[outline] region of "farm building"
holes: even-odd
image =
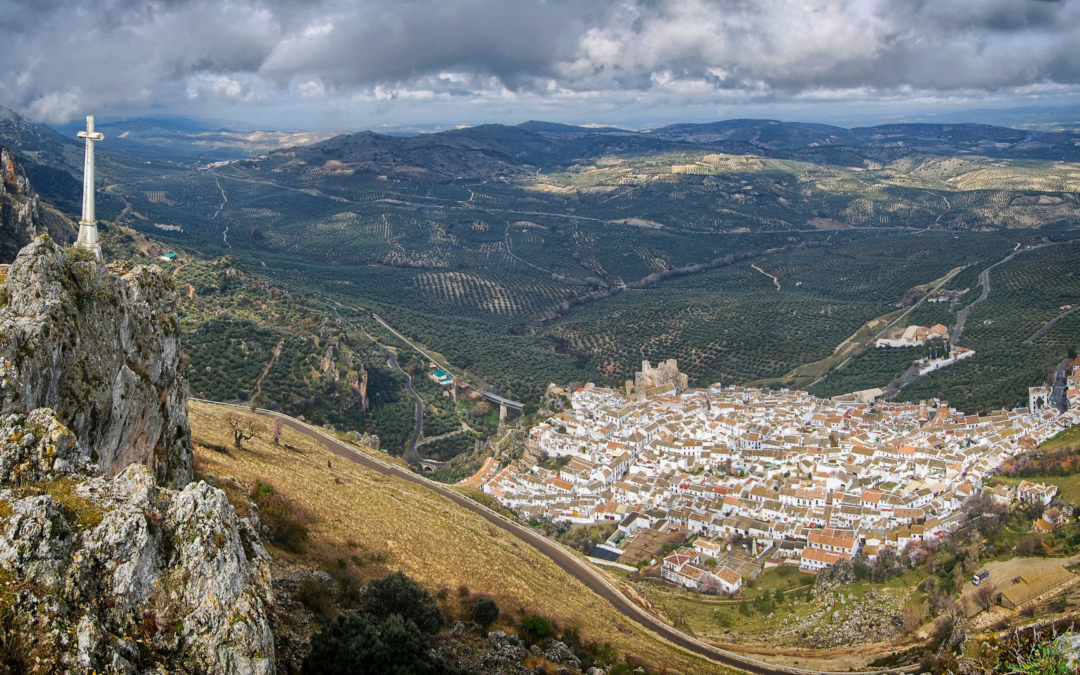
[[[1057,565],[1037,574],[1025,573],[1021,575],[1016,583],[1003,591],[1001,595],[1001,605],[1008,609],[1015,609],[1025,603],[1060,587],[1072,580],[1074,575],[1061,566]]]
[[[431,374],[430,376],[433,381],[444,386],[453,384],[453,376],[440,369],[435,363],[430,364]]]

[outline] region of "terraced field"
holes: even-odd
[[[869,182],[864,176],[790,163],[718,157],[695,164],[672,157],[643,159],[543,177],[563,192],[512,189],[511,184],[424,187],[398,180],[360,181],[347,193],[332,184],[342,176],[309,175],[318,195],[203,174],[180,186],[131,195],[134,210],[147,219],[132,224],[158,238],[232,254],[286,283],[317,289],[353,308],[375,309],[411,337],[445,354],[451,363],[514,397],[537,397],[549,381],[618,380],[630,377],[642,359],[678,358],[695,383],[774,380],[807,363],[823,359],[864,324],[893,310],[911,290],[961,266],[949,288],[972,288],[981,265],[1041,238],[1031,231],[979,233],[889,229],[896,222],[910,222],[915,211],[944,220],[961,206],[929,189]],[[784,232],[695,234],[670,225],[673,216],[689,218],[701,230],[701,212],[678,216],[680,199],[664,201],[664,213],[636,210],[632,219],[615,207],[621,189],[656,204],[661,187],[680,192],[698,209],[707,191],[734,193],[742,205],[760,215],[765,193],[802,185],[824,204],[828,218],[811,211],[816,226],[773,224]],[[817,387],[821,392],[842,393],[849,387],[880,386],[889,381],[867,383],[891,369],[896,359],[873,356]],[[193,210],[182,234],[145,226],[181,207]],[[952,323],[947,308],[921,306],[908,322]],[[954,174],[925,162],[910,170],[923,181],[943,181]],[[875,194],[849,202],[839,214],[828,204],[861,184]],[[676,279],[660,280],[678,269],[709,263],[718,269]],[[561,212],[603,214],[607,222],[548,215]],[[717,185],[668,186],[687,177],[718,180]],[[999,189],[978,196],[1008,205]],[[447,197],[464,198],[469,207],[445,203]],[[909,211],[902,214],[883,204],[889,200]],[[640,177],[653,177],[642,187],[631,184]],[[533,216],[508,212],[535,208]],[[728,174],[749,167],[757,174]]]
[[[594,360],[589,365],[615,381],[630,377],[642,359],[678,358],[682,369],[699,385],[719,381],[736,383],[781,376],[800,365],[828,357],[839,344],[866,323],[893,310],[908,290],[940,278],[965,260],[973,264],[1008,250],[1008,240],[989,237],[953,239],[953,235],[927,233],[919,236],[859,237],[820,248],[784,251],[732,264],[715,271],[670,282],[647,290],[624,293],[601,304],[571,311],[563,320],[544,330],[544,334],[567,343],[569,351],[588,353]],[[778,292],[770,278],[751,267],[752,263],[777,278],[781,287]]]

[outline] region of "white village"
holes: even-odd
[[[1029,407],[968,416],[938,399],[919,403],[866,402],[850,395],[827,401],[802,391],[755,389],[716,384],[706,389],[691,389],[673,359],[653,369],[646,360],[635,381],[618,390],[589,384],[568,393],[552,384],[548,396],[561,396],[570,405],[531,429],[529,443],[537,453],[556,460],[556,468],[501,466],[491,458],[466,484],[480,488],[525,517],[582,524],[617,523],[615,534],[590,552],[592,561],[630,570],[659,565],[662,579],[693,589],[732,594],[767,567],[786,563],[812,574],[860,554],[872,561],[886,549],[898,553],[942,538],[962,524],[961,504],[979,492],[1002,504],[1037,501],[1049,506],[1058,488],[1024,481],[1014,487],[985,485],[989,476],[1008,459],[1032,449],[1064,429],[1080,423],[1080,358],[1070,365],[1066,385],[1071,404],[1065,413],[1052,405],[1050,389],[1031,388]],[[1049,508],[1036,527],[1052,532],[1062,517]],[[693,543],[662,555],[663,544],[694,537]]]

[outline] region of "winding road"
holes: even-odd
[[[822,671],[775,665],[715,647],[686,635],[647,613],[615,588],[590,566],[565,548],[528,528],[524,527],[440,484],[356,450],[314,427],[282,414],[258,408],[256,413],[269,418],[278,417],[288,427],[319,443],[336,455],[383,475],[398,478],[427,489],[449,500],[537,549],[559,567],[609,603],[623,616],[664,639],[690,652],[724,665],[759,675],[818,675],[844,672],[848,675],[870,675],[917,671],[921,666],[916,665],[884,670],[862,671]],[[193,399],[207,403],[247,409],[243,406]]]
[[[1080,305],[1059,315],[1046,324],[1033,335],[1023,342],[1026,344],[1031,344],[1045,333],[1049,329],[1060,320],[1077,311],[1080,310]]]
[[[1012,253],[1004,259],[985,269],[980,274],[980,283],[983,289],[981,295],[974,301],[962,309],[957,316],[957,322],[950,339],[950,344],[955,345],[957,344],[964,328],[968,314],[974,306],[986,300],[988,296],[990,288],[989,281],[989,271],[993,268],[1010,260],[1018,253]]]
[[[407,464],[419,464],[422,460],[416,449],[423,426],[423,401],[411,386],[411,376],[399,367],[395,353],[387,348],[389,367],[405,374],[405,388],[415,402],[415,426],[408,445],[402,457]]]
[[[989,273],[992,269],[1008,262],[1021,253],[1037,250],[1049,246],[1074,243],[1076,239],[1058,242],[1041,244],[1020,250],[1015,250],[1004,258],[984,269],[980,274],[980,282],[982,286],[982,293],[977,299],[961,310],[957,317],[957,322],[950,339],[950,345],[957,345],[965,325],[968,314],[974,306],[986,300],[990,291]],[[1030,340],[1037,338],[1039,334],[1035,334]]]
[[[388,364],[390,368],[404,374],[406,378],[405,387],[410,396],[415,400],[415,424],[413,433],[403,455],[404,462],[411,465],[425,461],[418,453],[416,449],[423,427],[423,401],[411,386],[411,376],[402,369],[397,362],[397,356],[394,351],[381,344],[361,328],[360,332],[375,344],[387,352],[388,356]],[[347,324],[355,331],[356,327],[338,313],[335,307],[328,305],[330,311]],[[281,416],[283,420],[292,418]],[[434,464],[442,464],[444,463],[428,462]]]

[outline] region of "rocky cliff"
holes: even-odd
[[[1,414],[26,413],[38,408],[51,408],[76,437],[82,450],[108,475],[116,474],[132,463],[144,463],[160,484],[183,487],[192,479],[192,459],[187,412],[187,383],[181,360],[177,309],[178,297],[169,278],[157,266],[105,265],[95,262],[74,262],[46,236],[40,237],[24,249],[7,272],[6,286],[0,288],[0,336]]]
[[[27,415],[9,415],[0,430],[0,594],[0,673],[207,673],[269,675],[274,669],[269,558],[257,534],[257,524],[237,517],[222,492],[198,481],[179,491],[158,487],[146,466],[134,463],[112,478],[95,476],[75,437],[46,408]]]
[[[6,147],[0,146],[0,172],[2,176],[0,183],[0,262],[9,262],[14,259],[18,251],[40,234],[48,234],[55,240],[67,246],[76,240],[77,232],[73,224],[56,211],[41,202],[12,151]]]
[[[179,353],[176,296],[169,279],[155,267],[74,262],[45,235],[21,251],[0,292],[0,634],[0,673],[117,673],[269,675],[274,672],[274,643],[270,620],[273,608],[269,557],[260,542],[258,517],[238,518],[221,491],[202,482],[193,483],[186,382]]]

